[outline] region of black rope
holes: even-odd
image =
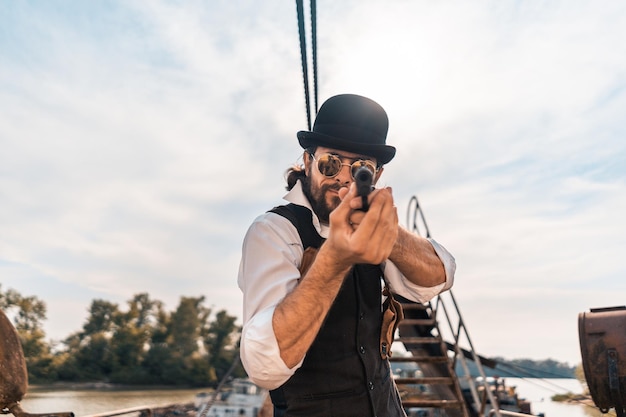
[[[302,66],[304,86],[305,100],[308,130],[311,131],[311,114],[310,109],[309,88],[307,62],[305,30],[304,27],[304,15],[303,0],[296,0],[298,23],[300,43],[301,60]]]
[[[312,50],[313,72],[314,106],[315,115],[317,114],[318,106],[317,67],[317,43],[316,14],[316,0],[311,0],[311,15],[312,37]]]

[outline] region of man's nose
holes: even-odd
[[[343,164],[340,171],[335,178],[337,182],[338,182],[342,185],[349,185],[353,180],[352,176],[351,175],[351,166],[347,164]]]

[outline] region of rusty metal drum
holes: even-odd
[[[21,401],[27,390],[28,381],[27,370],[22,348],[16,331],[9,319],[1,309],[0,312],[0,411],[4,410]]]
[[[612,408],[623,410],[626,400],[626,306],[614,307],[592,309],[588,312],[579,314],[578,322],[579,326],[579,337],[584,373],[593,400],[597,407],[605,412]]]

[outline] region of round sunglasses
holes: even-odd
[[[317,158],[313,153],[309,153],[313,160],[317,162],[317,168],[321,174],[328,178],[333,178],[339,174],[343,166],[349,166],[352,179],[355,180],[357,171],[362,167],[366,167],[372,174],[373,177],[377,171],[377,167],[373,161],[365,159],[359,159],[350,164],[343,163],[339,156],[329,153],[320,154]]]

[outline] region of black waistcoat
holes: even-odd
[[[381,306],[381,271],[379,266],[358,264],[349,272],[316,338],[306,354],[303,364],[286,383],[270,392],[274,408],[274,417],[399,417],[404,415],[395,384],[391,376],[388,361],[382,359],[379,350],[382,319]],[[319,248],[323,241],[312,224],[310,209],[290,204],[270,210],[289,219],[299,232],[305,249],[310,246]],[[301,326],[308,326],[305,321]]]

